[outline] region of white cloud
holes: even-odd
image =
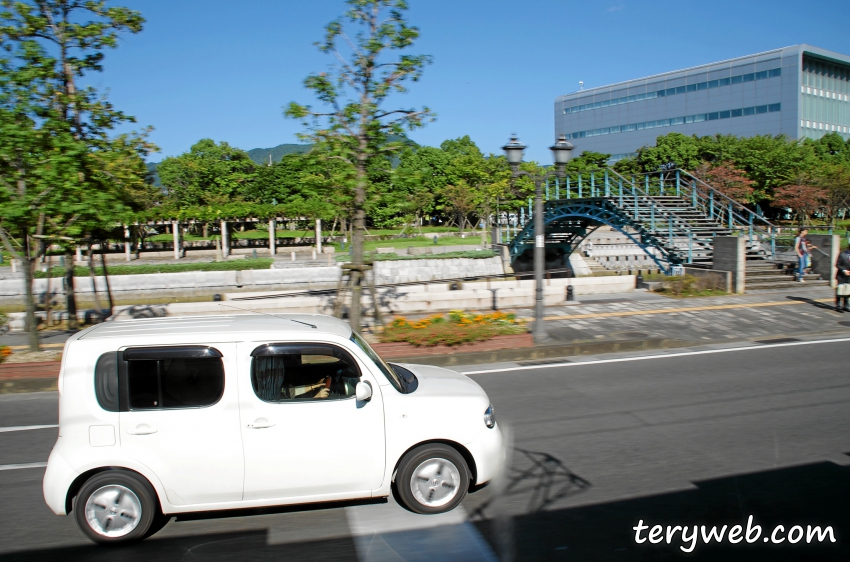
[[[624,4],[619,4],[621,5],[617,5],[609,7],[606,11],[611,12],[615,12],[624,9]]]

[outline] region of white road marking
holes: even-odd
[[[558,367],[572,367],[590,365],[648,360],[723,353],[796,346],[844,342],[849,342],[850,338],[836,338],[838,339],[818,340],[772,344],[763,344],[751,346],[726,348],[722,349],[684,352],[610,359],[575,362],[551,363],[536,365],[499,368],[474,371],[464,371],[463,375],[472,375],[516,371],[543,369]]]
[[[37,463],[28,463],[16,464],[0,465],[0,471],[11,470],[25,469],[36,468],[43,468],[47,466],[47,462],[39,462]]]
[[[44,425],[22,426],[0,427],[0,433],[9,432],[25,431],[43,429],[59,428],[58,424],[54,424],[52,425]]]
[[[390,497],[387,504],[367,505],[346,507],[345,511],[351,534],[355,542],[358,558],[362,562],[406,562],[421,561],[496,562],[498,559],[472,523],[467,521],[467,512],[460,506],[447,513],[436,515],[419,515],[405,510]]]

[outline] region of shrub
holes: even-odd
[[[702,277],[698,278],[692,275],[687,274],[682,276],[672,276],[667,278],[657,292],[665,293],[680,297],[687,296],[706,296],[714,294],[718,291],[718,283],[716,279],[711,277]]]
[[[477,341],[485,341],[497,335],[519,334],[528,332],[526,322],[516,319],[515,315],[496,312],[489,314],[475,314],[456,310],[445,315],[439,314],[416,320],[409,320],[403,317],[395,318],[385,329],[381,336],[381,342],[407,342],[416,346],[457,345]]]
[[[6,346],[0,346],[0,363],[1,363],[7,359],[12,353],[12,351],[10,347]]]

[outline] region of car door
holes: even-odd
[[[339,345],[312,343],[239,343],[239,376],[241,427],[245,461],[244,500],[281,499],[326,495],[369,495],[369,491],[381,486],[385,465],[385,442],[382,394],[372,374],[352,352]],[[365,381],[373,387],[370,401],[358,401],[353,393],[358,381]]]
[[[235,354],[235,343],[217,343],[212,346],[163,346],[125,349],[120,354],[119,375],[123,403],[119,417],[122,450],[132,458],[148,467],[162,483],[169,502],[176,506],[238,501],[242,499],[244,471],[239,412]]]

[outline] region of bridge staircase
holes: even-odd
[[[713,241],[716,236],[746,236],[747,260],[762,261],[776,258],[774,226],[760,215],[726,196],[699,178],[681,169],[627,177],[609,169],[571,175],[547,183],[544,213],[547,260],[554,249],[568,255],[584,237],[601,225],[608,225],[623,233],[642,248],[662,270],[670,272],[677,266],[710,267],[713,257]],[[509,223],[503,236],[503,241],[507,240],[513,260],[527,264],[533,251],[534,225],[531,201],[529,199],[529,212],[521,211],[512,236]]]
[[[764,260],[757,262],[748,262],[745,277],[745,287],[747,291],[754,290],[764,290],[777,289],[798,288],[799,284],[796,280],[796,264],[792,262]],[[819,274],[806,274],[804,278],[806,286],[829,286],[829,280],[823,280]]]

